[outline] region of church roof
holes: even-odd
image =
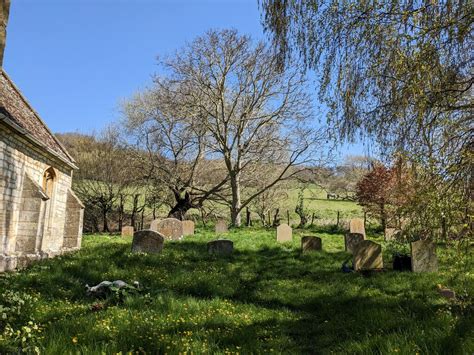
[[[6,116],[11,123],[29,138],[55,156],[74,168],[77,168],[73,159],[64,147],[49,129],[11,80],[5,72],[0,67],[0,116]]]

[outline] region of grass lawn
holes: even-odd
[[[129,253],[131,240],[117,237],[89,236],[84,238],[83,249],[77,253],[38,263],[23,272],[0,275],[0,331],[4,329],[0,339],[0,352],[17,351],[18,347],[48,354],[84,353],[91,354],[127,352],[152,353],[273,353],[422,354],[472,354],[474,350],[474,312],[472,303],[474,291],[473,257],[458,257],[455,251],[440,248],[440,272],[433,274],[400,273],[389,271],[368,277],[353,273],[345,274],[340,271],[341,263],[349,257],[343,250],[342,234],[317,232],[323,239],[323,252],[301,255],[299,248],[300,236],[309,233],[295,231],[293,244],[277,245],[274,231],[247,229],[230,231],[227,237],[234,241],[235,253],[230,259],[207,256],[206,242],[215,238],[212,232],[202,230],[180,242],[167,242],[161,255],[133,255]],[[83,286],[116,279],[132,282],[138,280],[145,288],[141,294],[131,295],[119,303],[99,301],[87,297]],[[452,288],[459,294],[460,301],[448,301],[437,293],[437,283]],[[381,237],[371,236],[375,240],[381,241]],[[390,255],[384,255],[387,265]]]

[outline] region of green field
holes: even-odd
[[[455,250],[439,246],[440,272],[432,274],[399,273],[390,270],[367,277],[356,273],[345,274],[340,271],[342,262],[350,256],[343,251],[342,234],[319,231],[295,231],[293,243],[280,245],[275,242],[275,232],[271,230],[243,229],[232,231],[226,236],[235,242],[235,254],[229,258],[210,257],[206,251],[206,242],[215,238],[214,232],[200,228],[197,235],[178,242],[167,242],[161,255],[129,254],[131,240],[102,236],[85,236],[81,252],[38,263],[22,272],[0,275],[0,353],[16,352],[20,349],[48,354],[153,353],[192,353],[243,354],[267,352],[295,354],[301,353],[384,354],[472,354],[474,350],[474,312],[472,303],[474,292],[473,258],[459,255]],[[116,279],[141,282],[144,291],[99,302],[86,296],[83,286]],[[324,251],[301,255],[300,250],[300,236],[309,233],[322,236]],[[443,299],[437,291],[438,283],[457,291],[458,301]],[[390,256],[385,250],[385,264],[389,266]],[[380,236],[370,235],[371,239],[383,242]]]

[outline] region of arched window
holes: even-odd
[[[52,197],[54,185],[54,183],[56,179],[56,174],[54,170],[54,168],[50,167],[44,173],[43,178],[43,182],[42,187],[46,194],[50,197]]]

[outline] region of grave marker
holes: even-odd
[[[159,253],[162,251],[164,244],[164,237],[158,233],[154,231],[150,230],[143,230],[134,233],[132,245],[132,253]]]
[[[277,242],[291,242],[292,240],[292,228],[287,224],[283,223],[277,227]]]
[[[215,255],[228,256],[232,254],[233,252],[233,242],[229,240],[223,239],[212,241],[207,243],[208,254]]]
[[[365,239],[363,234],[357,233],[347,233],[345,236],[345,251],[353,254],[355,246],[359,243],[363,241]]]
[[[134,227],[132,226],[124,226],[123,228],[122,226],[121,236],[124,237],[130,237],[134,235]]]
[[[227,221],[222,219],[219,219],[216,224],[215,227],[215,232],[218,233],[226,233],[228,232],[228,228]]]
[[[156,231],[165,237],[166,239],[177,240],[181,239],[183,235],[183,225],[181,221],[177,219],[173,218],[167,218],[158,222],[156,226]]]
[[[193,221],[189,220],[186,220],[182,222],[183,230],[183,236],[195,235],[194,234],[195,230],[195,224]]]
[[[356,219],[351,219],[349,223],[349,233],[359,233],[363,235],[365,240],[366,232],[365,234],[365,229],[364,220],[359,218],[354,218]]]
[[[412,271],[415,272],[436,272],[438,269],[438,261],[436,253],[436,244],[429,240],[419,240],[411,243],[411,249]]]
[[[322,239],[318,237],[312,236],[305,236],[301,239],[302,247],[302,252],[304,253],[314,251],[321,251],[322,249]]]
[[[368,270],[376,270],[383,269],[383,264],[382,249],[381,245],[369,240],[363,240],[356,245],[354,249],[353,258],[353,266],[355,271]]]

